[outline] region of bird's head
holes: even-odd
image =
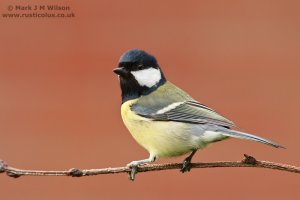
[[[134,49],[126,52],[122,55],[119,61],[118,67],[113,70],[119,77],[122,94],[123,102],[132,99],[137,98],[142,95],[147,95],[166,82],[166,80],[159,66],[155,57],[151,55],[144,51],[138,49]]]

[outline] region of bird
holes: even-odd
[[[117,68],[112,71],[118,75],[121,92],[122,101],[121,110],[122,119],[125,125],[137,143],[149,152],[149,158],[130,162],[127,166],[132,168],[132,177],[136,172],[136,168],[141,165],[153,162],[161,158],[180,156],[186,154],[190,153],[184,160],[180,171],[184,173],[190,171],[192,158],[198,150],[205,148],[207,145],[230,138],[236,138],[250,140],[262,143],[277,148],[284,146],[258,136],[236,130],[235,124],[214,110],[194,99],[187,93],[166,79],[164,74],[155,57],[145,51],[138,49],[132,49],[127,51],[120,57]]]

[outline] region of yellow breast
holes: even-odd
[[[121,111],[122,118],[125,125],[128,129],[135,140],[151,154],[159,157],[163,157],[176,156],[184,154],[194,149],[197,145],[190,142],[193,141],[188,132],[187,127],[183,123],[173,122],[153,121],[150,119],[142,117],[134,113],[130,108],[133,104],[137,102],[137,98],[133,100],[129,100],[122,104]]]

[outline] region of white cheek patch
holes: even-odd
[[[135,78],[141,87],[142,86],[146,86],[150,88],[157,84],[161,79],[161,73],[159,69],[151,68],[146,69],[137,71],[132,71],[131,73]]]

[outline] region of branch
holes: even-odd
[[[26,170],[14,168],[7,165],[4,161],[0,160],[0,173],[6,172],[9,177],[17,178],[21,176],[66,176],[77,177],[97,175],[103,174],[130,173],[129,179],[134,180],[134,174],[136,173],[152,171],[170,170],[173,169],[182,169],[182,163],[158,164],[149,164],[140,166],[137,168],[133,169],[129,167],[104,168],[102,169],[86,169],[82,170],[75,168],[65,171],[52,171],[30,170]],[[300,174],[300,167],[284,164],[277,163],[266,161],[260,161],[251,156],[244,154],[245,158],[241,161],[222,161],[207,163],[192,163],[191,168],[206,168],[229,167],[248,167],[265,168],[290,172],[296,173]]]

